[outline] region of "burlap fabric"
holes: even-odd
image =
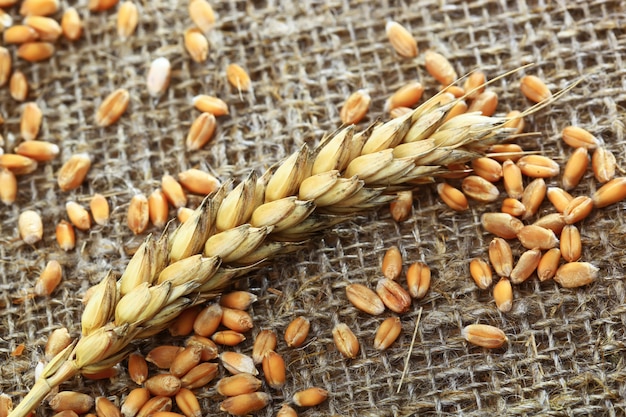
[[[83,0],[75,5],[85,20],[85,35],[78,43],[60,41],[53,59],[39,64],[15,63],[26,74],[32,89],[29,99],[36,100],[45,113],[41,138],[59,144],[61,156],[19,180],[18,201],[0,210],[0,390],[18,401],[33,383],[33,371],[50,332],[63,325],[74,335],[80,334],[81,294],[109,269],[120,273],[143,236],[133,236],[124,222],[129,201],[136,192],[147,194],[159,186],[161,176],[196,167],[208,170],[222,180],[240,179],[253,169],[260,172],[305,143],[312,144],[340,125],[338,110],[350,92],[366,87],[373,99],[366,123],[382,117],[385,98],[407,81],[417,79],[427,86],[427,97],[437,92],[437,84],[424,70],[422,57],[410,61],[395,54],[385,36],[385,23],[392,19],[403,23],[415,36],[422,51],[431,48],[451,59],[459,75],[480,67],[490,78],[530,62],[535,67],[495,82],[500,112],[529,107],[518,89],[519,78],[526,72],[541,76],[555,92],[584,75],[583,82],[556,103],[527,119],[527,130],[541,133],[523,141],[526,148],[537,149],[562,163],[572,151],[560,141],[560,129],[572,123],[586,128],[603,139],[624,167],[625,43],[626,4],[622,1],[442,1],[386,2],[212,1],[220,22],[210,36],[210,59],[204,64],[192,63],[184,49],[182,33],[191,25],[185,1],[154,0],[138,3],[141,13],[138,32],[124,43],[115,34],[115,12],[89,13]],[[296,315],[308,316],[313,326],[307,343],[297,350],[278,344],[288,366],[287,385],[281,390],[267,389],[273,402],[258,415],[272,415],[296,390],[319,385],[331,393],[328,401],[299,415],[390,416],[425,415],[625,415],[626,290],[622,279],[626,245],[622,203],[594,213],[581,224],[584,259],[600,267],[600,280],[584,289],[568,290],[533,279],[515,288],[515,306],[508,315],[497,312],[489,291],[479,290],[469,277],[468,260],[485,254],[490,237],[479,225],[480,213],[499,207],[476,204],[462,215],[447,208],[429,186],[419,189],[410,220],[397,225],[385,209],[359,216],[327,233],[294,255],[284,257],[235,284],[256,293],[261,299],[250,309],[256,324],[247,341],[233,349],[249,354],[254,336],[260,329],[274,329],[280,335]],[[390,350],[380,353],[371,348],[375,330],[384,317],[372,317],[356,311],[347,301],[344,289],[350,281],[373,285],[380,276],[380,263],[386,248],[398,244],[407,263],[424,260],[433,270],[432,290],[402,318],[403,334]],[[85,204],[95,191],[107,196],[113,208],[110,225],[78,233],[76,249],[64,254],[55,243],[54,225],[65,217],[65,202],[72,200]],[[217,136],[201,152],[185,152],[184,139],[197,111],[192,108],[191,97],[203,93],[220,96],[229,104],[231,115],[219,118]],[[55,175],[64,160],[77,151],[90,152],[94,162],[85,185],[73,192],[59,192]],[[47,260],[58,259],[64,267],[64,281],[52,296],[14,305],[12,300],[33,284]],[[121,401],[133,387],[123,363],[116,378],[97,382],[76,378],[61,387]],[[131,90],[131,106],[118,124],[106,129],[95,128],[94,112],[106,94],[121,86]],[[499,325],[511,339],[506,347],[492,352],[466,344],[459,329],[472,322]],[[144,77],[152,58],[169,57],[173,67],[171,87],[158,103],[148,97]],[[45,239],[31,248],[18,238],[16,216],[26,208],[40,211],[45,223]],[[21,108],[3,88],[0,92],[6,153],[18,143]],[[342,358],[332,343],[331,328],[339,321],[347,323],[361,341],[362,350],[354,361]],[[252,92],[240,94],[227,84],[224,68],[233,61],[245,67],[253,79]],[[205,416],[218,413],[220,397],[212,384],[198,392]],[[164,333],[136,346],[142,353],[161,343],[184,344]],[[589,173],[574,194],[589,194],[599,186]],[[420,309],[422,313],[413,350],[409,347]],[[9,356],[20,343],[27,347],[20,357]],[[408,371],[399,389],[403,366],[409,356]],[[36,414],[53,415],[46,404]]]

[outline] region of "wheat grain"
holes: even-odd
[[[12,60],[10,53],[6,48],[0,46],[0,86],[4,86],[9,80],[11,74]]]
[[[29,16],[24,19],[23,23],[28,26],[34,29],[37,34],[39,39],[43,41],[54,42],[60,37],[62,33],[62,29],[59,23],[55,20],[51,18],[42,16]]]
[[[590,197],[584,196],[578,196],[568,203],[568,205],[564,208],[563,213],[563,219],[566,224],[573,224],[578,222],[582,220],[588,216],[593,209],[594,205],[593,201]]]
[[[98,108],[95,118],[97,124],[102,127],[106,127],[115,123],[127,109],[130,99],[130,93],[125,89],[121,88],[114,91],[106,97]]]
[[[522,194],[521,201],[525,208],[525,212],[522,219],[528,219],[536,214],[544,199],[547,192],[546,182],[541,178],[537,178],[527,185]]]
[[[374,348],[378,350],[386,350],[399,336],[401,332],[402,328],[400,320],[397,316],[386,318],[382,323],[381,323],[376,333],[373,345]]]
[[[502,277],[494,287],[493,290],[493,297],[497,307],[500,311],[504,312],[508,312],[512,309],[513,301],[513,293],[512,289],[511,282],[508,278]]]
[[[3,40],[5,44],[23,44],[27,42],[33,42],[39,39],[39,35],[35,29],[29,26],[25,25],[14,25],[5,30],[3,34]]]
[[[53,44],[48,42],[28,42],[21,44],[17,51],[17,56],[25,60],[33,63],[45,60],[51,57],[55,53],[55,48]]]
[[[17,195],[17,180],[14,173],[6,168],[2,167],[0,170],[0,199],[4,204],[9,205],[13,204],[15,202]]]
[[[190,390],[186,388],[181,388],[179,392],[176,394],[175,399],[177,407],[181,410],[186,417],[202,417],[202,411],[198,400],[195,394]]]
[[[117,21],[117,31],[118,35],[123,42],[132,35],[135,31],[137,27],[139,19],[139,13],[137,7],[133,2],[129,1],[124,1],[120,6],[118,10]]]
[[[572,262],[577,261],[580,259],[582,251],[582,246],[580,233],[577,227],[573,225],[566,225],[563,229],[560,236],[560,249],[563,259],[567,262]]]
[[[285,331],[284,335],[284,339],[288,347],[298,347],[302,346],[308,335],[310,328],[310,322],[306,317],[298,316],[290,322]]]
[[[82,21],[77,11],[74,7],[66,8],[61,20],[61,24],[62,32],[65,38],[71,41],[75,41],[79,39],[82,35],[83,27]]]
[[[601,142],[589,132],[581,127],[573,126],[569,126],[564,128],[562,132],[562,138],[565,143],[572,147],[576,148],[583,147],[589,150],[594,149],[599,146]]]
[[[346,286],[346,295],[349,301],[358,309],[366,313],[373,315],[381,315],[385,310],[385,306],[379,296],[372,290],[361,284],[356,283]]]
[[[39,106],[34,102],[29,102],[24,106],[20,123],[20,132],[22,136],[27,142],[35,139],[39,133],[43,119],[43,114]]]
[[[585,147],[580,147],[573,152],[567,162],[563,172],[562,182],[563,184],[563,189],[570,190],[576,187],[582,178],[586,171],[589,163],[588,151]]]
[[[470,274],[473,279],[478,287],[482,289],[486,289],[492,284],[493,277],[490,265],[484,260],[480,258],[474,258],[470,263]]]
[[[397,53],[403,57],[410,58],[415,58],[418,53],[418,47],[416,41],[407,29],[397,22],[393,21],[389,21],[385,28],[387,36],[392,46]]]
[[[20,7],[19,13],[23,16],[46,16],[55,14],[59,8],[59,4],[58,0],[24,0]]]
[[[18,229],[21,239],[27,244],[31,245],[40,241],[43,236],[43,223],[40,214],[33,210],[26,210],[21,212],[18,218]]]
[[[598,146],[595,150],[592,156],[592,167],[596,180],[601,183],[605,183],[611,180],[615,176],[616,166],[617,166],[616,159],[612,152],[602,146]]]
[[[221,395],[229,397],[256,392],[262,385],[262,381],[250,374],[245,373],[241,373],[232,376],[221,378],[216,385],[216,391]]]
[[[28,83],[26,77],[23,72],[17,70],[13,72],[10,78],[9,85],[9,90],[12,98],[17,101],[25,101],[28,95],[29,89]]]

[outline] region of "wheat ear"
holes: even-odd
[[[393,200],[395,191],[412,187],[416,183],[432,181],[438,174],[448,172],[447,165],[471,160],[482,155],[490,145],[508,138],[515,131],[503,125],[510,119],[484,116],[478,113],[461,114],[446,121],[446,116],[459,99],[442,105],[437,95],[410,113],[385,123],[377,123],[358,133],[353,125],[343,127],[327,137],[313,150],[306,145],[259,177],[253,173],[229,192],[229,183],[205,199],[188,220],[168,236],[148,237],[131,259],[123,275],[117,281],[111,272],[91,292],[82,316],[82,336],[49,362],[31,390],[8,417],[24,417],[36,408],[52,389],[80,372],[95,372],[115,365],[128,355],[131,341],[152,336],[164,329],[186,308],[212,298],[233,279],[272,257],[296,249],[313,234],[340,222],[356,213],[377,208]],[[523,113],[522,117],[545,106],[545,101]]]

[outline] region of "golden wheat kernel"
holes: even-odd
[[[200,63],[204,62],[207,58],[209,50],[209,44],[207,38],[203,35],[201,31],[196,28],[190,28],[185,31],[184,36],[184,42],[185,48],[189,54],[192,59],[196,62]]]
[[[15,25],[6,29],[3,33],[3,38],[4,44],[23,44],[27,42],[31,42],[35,41],[39,39],[39,35],[37,31],[33,28],[29,26],[25,25]]]
[[[493,292],[493,297],[497,307],[500,311],[504,312],[508,312],[511,310],[513,303],[513,294],[511,282],[508,278],[504,277],[498,281],[494,287]]]
[[[110,213],[110,210],[108,202],[104,196],[98,193],[93,195],[90,201],[90,208],[92,216],[96,224],[101,225],[107,225]]]
[[[198,388],[203,387],[213,380],[217,375],[218,371],[218,367],[217,363],[205,362],[196,366],[181,378],[182,387],[192,390]]]
[[[125,40],[131,36],[135,31],[137,27],[139,19],[139,14],[137,6],[131,1],[124,1],[120,6],[118,10],[117,19],[117,32],[119,37],[123,40]]]
[[[221,295],[220,298],[219,303],[221,306],[239,310],[245,310],[253,303],[257,300],[257,296],[249,292],[241,290],[237,290]]]
[[[589,150],[594,149],[602,143],[598,139],[589,132],[581,127],[573,126],[568,126],[562,130],[562,138],[565,143],[572,147],[576,148],[583,147]]]
[[[166,174],[162,178],[161,184],[161,188],[167,199],[172,205],[176,208],[184,207],[187,203],[187,198],[182,187],[174,177]]]
[[[554,231],[555,235],[559,235],[566,224],[561,213],[550,213],[543,216],[536,220],[533,225]]]
[[[248,312],[244,311],[230,308],[226,307],[222,307],[222,313],[221,324],[229,329],[242,333],[248,331],[254,327],[252,318]]]
[[[210,337],[214,342],[220,345],[229,346],[235,346],[246,340],[246,337],[242,333],[232,330],[225,330],[221,331],[217,331]]]
[[[217,329],[220,325],[223,313],[222,307],[218,304],[211,304],[201,311],[194,322],[194,330],[197,335],[207,337],[211,336]]]
[[[559,248],[552,248],[544,253],[538,265],[537,269],[537,273],[538,277],[542,282],[550,279],[554,277],[559,266],[560,261],[561,257],[561,253]]]
[[[243,394],[228,398],[220,403],[220,410],[236,416],[243,416],[260,410],[267,406],[271,397],[263,392],[252,392],[254,393]],[[194,0],[197,1],[201,0]]]
[[[523,95],[528,99],[533,102],[538,103],[548,99],[552,96],[551,92],[544,82],[538,77],[533,75],[532,75],[522,77],[520,84],[520,88]]]
[[[59,150],[58,146],[52,143],[43,141],[33,140],[29,140],[24,142],[23,142],[15,148],[15,153],[25,156],[40,162],[50,161],[58,156]]]
[[[389,21],[386,25],[386,34],[393,48],[400,56],[408,58],[415,58],[418,53],[418,49],[417,42],[406,28],[397,22],[393,21]]]
[[[461,87],[457,85],[450,85],[446,86],[442,86],[440,90],[440,91],[452,94],[455,98],[460,98],[464,96],[465,94],[465,90]]]
[[[216,344],[212,341],[206,337],[201,336],[197,335],[193,335],[186,340],[186,346],[198,346],[201,350],[201,361],[206,361],[214,359],[218,357],[218,349]]]
[[[518,239],[523,246],[528,249],[536,249],[547,250],[556,247],[559,243],[558,239],[553,231],[536,225],[528,225],[523,227],[517,235]]]
[[[246,373],[254,375],[258,375],[258,372],[251,357],[238,352],[227,351],[220,353],[219,357],[223,365],[231,374]]]
[[[538,249],[532,249],[528,250],[521,254],[517,262],[510,275],[510,279],[513,284],[518,284],[528,279],[536,269],[541,258],[541,251]]]
[[[7,48],[0,47],[0,86],[4,86],[8,82],[11,75],[12,61],[11,56]]]
[[[77,11],[74,7],[70,7],[65,10],[61,20],[61,25],[63,36],[67,39],[71,41],[75,41],[79,39],[82,35],[83,25],[81,18]]]
[[[417,104],[420,100],[424,91],[424,87],[419,81],[410,81],[397,90],[389,97],[385,103],[385,110],[390,112],[395,109],[404,107],[409,109]]]
[[[586,172],[589,161],[587,148],[579,147],[570,155],[563,172],[562,182],[564,190],[570,190],[576,187]]]
[[[446,86],[453,83],[458,77],[450,61],[441,54],[431,51],[426,51],[425,56],[425,64],[427,72],[443,85]]]
[[[487,289],[491,285],[493,278],[491,268],[488,262],[480,258],[474,258],[470,263],[470,274],[473,279],[479,288],[483,289]]]
[[[195,306],[184,309],[177,318],[172,321],[168,328],[170,335],[175,336],[185,336],[189,334],[193,331],[193,324],[197,316],[201,310],[201,306]]]
[[[163,411],[167,411],[171,410],[172,406],[172,402],[171,398],[163,396],[157,396],[147,400],[140,408],[135,417],[148,417],[152,416],[157,412]]]
[[[399,336],[401,332],[402,328],[400,320],[397,316],[393,316],[386,319],[380,324],[375,335],[373,346],[376,350],[386,350]]]
[[[466,78],[463,85],[463,88],[465,91],[469,100],[474,100],[485,90],[486,76],[484,72],[478,70],[470,73]]]
[[[57,183],[62,191],[69,191],[78,188],[83,183],[88,172],[91,166],[91,159],[89,155],[85,153],[79,153],[71,156],[62,166],[57,175]]]
[[[465,101],[463,100],[459,100],[448,112],[444,119],[443,118],[443,123],[444,123],[455,117],[460,115],[466,113],[468,109],[468,107]]]
[[[526,211],[524,204],[520,201],[516,199],[510,197],[503,200],[501,208],[502,212],[510,215],[515,217],[519,217],[524,215]]]
[[[17,70],[13,72],[10,78],[9,85],[9,89],[11,97],[15,100],[20,102],[26,100],[28,95],[29,89],[28,83],[26,77],[23,72]]]
[[[626,177],[618,177],[611,180],[605,184],[593,194],[592,199],[595,207],[600,208],[619,202],[626,198]]]
[[[437,190],[440,197],[444,202],[447,205],[452,209],[456,211],[463,211],[469,209],[469,204],[466,197],[461,191],[446,183],[441,183],[437,185]]]
[[[156,228],[162,229],[166,224],[168,220],[169,214],[169,208],[167,200],[164,193],[159,189],[152,192],[148,198],[148,212],[150,221]]]
[[[292,399],[295,404],[300,407],[310,407],[315,406],[320,404],[327,399],[328,395],[328,391],[324,389],[317,387],[312,387],[307,389],[296,392],[293,396]]]
[[[505,118],[509,120],[502,125],[503,128],[507,128],[514,129],[514,134],[520,134],[524,131],[525,123],[521,112],[517,110],[513,110],[506,114]]]
[[[504,164],[508,160],[515,162],[520,159],[523,154],[523,149],[519,145],[515,144],[510,144],[495,144],[490,146],[488,151],[490,157]]]
[[[18,218],[18,229],[21,239],[27,244],[31,245],[41,240],[43,236],[43,223],[40,214],[33,210],[26,210],[21,212]]]
[[[248,91],[251,86],[251,80],[248,74],[240,65],[236,64],[229,64],[226,70],[226,76],[228,81],[231,85],[239,91]]]
[[[284,339],[288,347],[299,347],[303,344],[307,337],[310,329],[310,321],[306,318],[302,316],[298,316],[291,321],[285,330]]]
[[[72,224],[77,228],[84,231],[88,230],[91,226],[91,221],[90,216],[87,210],[77,203],[73,201],[68,201],[66,204],[66,211],[69,219]]]
[[[89,395],[72,391],[60,391],[49,400],[50,407],[56,412],[67,410],[73,411],[79,414],[83,414],[88,412],[94,404],[94,399]]]
[[[285,362],[282,356],[274,351],[268,351],[265,355],[262,361],[262,365],[264,376],[268,385],[274,389],[280,389],[285,385],[286,379],[286,367]]]
[[[177,406],[186,417],[202,417],[202,411],[198,400],[195,394],[190,390],[186,388],[181,388],[181,390],[176,394],[175,399]]]
[[[39,62],[47,59],[51,57],[55,52],[55,48],[53,44],[48,42],[26,42],[19,46],[17,52],[17,56],[29,62]]]
[[[476,97],[471,103],[467,111],[470,112],[481,112],[482,115],[487,116],[492,116],[496,112],[498,101],[498,97],[496,93],[490,90],[486,90]]]
[[[521,201],[525,208],[525,212],[522,218],[527,219],[535,215],[538,211],[547,193],[547,188],[545,182],[542,178],[537,178],[527,185],[522,195]]]
[[[7,417],[9,414],[13,409],[13,405],[11,397],[6,394],[2,393],[0,395],[0,417]]]
[[[505,277],[509,277],[513,267],[513,259],[511,247],[504,239],[496,237],[490,242],[488,251],[490,263],[496,272],[498,276]]]
[[[209,3],[205,0],[191,0],[188,7],[189,16],[190,16],[193,22],[202,32],[206,33],[210,31],[214,26],[216,21],[216,17],[213,9]]]
[[[563,219],[566,224],[573,224],[578,222],[586,218],[591,212],[593,210],[594,204],[593,200],[589,197],[585,196],[578,196],[573,199],[565,208],[563,212]]]
[[[580,232],[574,225],[566,225],[563,229],[560,236],[560,247],[561,255],[566,262],[572,262],[577,261],[580,259],[582,251],[582,246]]]
[[[349,301],[358,309],[366,313],[374,315],[382,314],[385,310],[385,306],[379,296],[374,291],[363,285],[355,283],[356,284],[350,284],[346,286],[346,294]]]
[[[565,208],[574,197],[564,190],[560,188],[556,187],[548,187],[546,193],[549,200],[558,212],[562,213]]]
[[[62,268],[59,262],[55,260],[51,260],[46,265],[35,284],[34,293],[39,296],[48,296],[56,289],[62,280],[63,272]]]
[[[9,205],[14,203],[16,199],[17,195],[17,180],[14,173],[9,170],[5,168],[0,168],[0,199],[4,204]]]
[[[520,220],[507,213],[488,212],[481,215],[481,224],[485,230],[503,239],[514,239],[524,225]]]
[[[298,415],[296,411],[292,407],[287,404],[283,404],[276,414],[276,417],[297,417]]]
[[[358,340],[355,335],[345,323],[337,323],[334,327],[332,331],[333,338],[335,345],[340,353],[345,357],[349,359],[354,359],[358,354],[360,346]]]
[[[132,197],[129,206],[127,214],[127,225],[134,234],[140,234],[147,228],[149,220],[149,203],[147,198],[142,194],[137,194]]]
[[[556,272],[554,280],[564,288],[574,288],[586,285],[596,280],[597,278],[599,269],[590,263],[584,262],[570,262],[560,266]]]
[[[39,39],[43,41],[47,41],[54,42],[60,37],[62,33],[62,29],[59,23],[55,20],[51,18],[42,16],[29,16],[24,19],[24,24],[34,29],[37,33]]]
[[[497,348],[501,347],[508,342],[508,338],[502,330],[494,326],[479,324],[472,324],[474,325],[469,325],[463,328],[461,333],[465,340],[472,344],[487,348]]]
[[[28,141],[33,140],[37,137],[43,120],[43,114],[39,106],[34,102],[29,102],[24,106],[20,122],[20,131],[23,138]]]
[[[192,214],[193,214],[194,210],[186,207],[182,207],[177,210],[177,218],[181,224],[185,223],[186,220],[189,219]]]
[[[221,395],[229,397],[256,392],[262,385],[262,381],[250,374],[245,373],[238,374],[222,378],[218,381],[215,387],[217,392]]]
[[[350,95],[340,110],[340,120],[346,125],[356,124],[364,118],[369,108],[371,98],[367,91],[363,89],[361,89]]]
[[[412,108],[399,106],[401,107],[396,107],[390,110],[389,113],[391,119],[394,119],[405,115],[412,112],[413,110]]]
[[[170,366],[170,374],[180,378],[184,375],[190,370],[199,364],[201,360],[202,349],[200,347],[193,345],[189,345],[181,351],[177,353],[172,362]]]
[[[124,417],[135,417],[141,408],[147,403],[150,398],[150,393],[146,388],[140,387],[142,388],[136,388],[130,391],[126,397],[121,407],[121,412]]]
[[[178,180],[182,186],[190,192],[201,195],[208,195],[210,194],[219,188],[220,184],[219,180],[207,172],[198,169],[192,168],[178,174]]]
[[[616,168],[617,166],[615,157],[611,151],[602,146],[598,146],[595,150],[592,156],[592,170],[597,181],[601,183],[605,183],[611,180],[615,175]]]
[[[71,337],[67,328],[62,327],[54,330],[50,335],[47,340],[44,352],[45,352],[45,358],[48,362],[51,360],[59,353],[68,346],[69,346],[72,341],[72,337]]]
[[[413,201],[413,192],[409,190],[405,191],[400,191],[398,192],[395,200],[390,203],[390,212],[393,219],[397,222],[401,222],[407,220],[411,214],[411,212]]]
[[[431,279],[431,270],[424,262],[415,262],[409,266],[406,276],[409,294],[414,298],[418,299],[423,298],[430,287]]]
[[[146,380],[148,376],[148,367],[147,363],[145,359],[141,354],[135,353],[131,353],[128,358],[128,373],[130,377],[135,383],[139,385],[143,384]]]
[[[560,171],[560,167],[558,163],[547,157],[542,155],[527,155],[520,158],[517,162],[518,167],[519,167],[524,175],[535,178],[545,178],[557,176]]]
[[[151,414],[151,417],[185,417],[184,415],[179,413],[168,411],[158,411]]]
[[[169,374],[159,374],[150,378],[145,381],[145,387],[149,390],[152,395],[157,396],[163,396],[170,397],[176,395],[181,387],[181,380],[177,377],[173,375]]]
[[[89,10],[94,11],[104,11],[112,8],[118,4],[119,0],[89,0],[88,5]]]
[[[471,175],[463,179],[462,186],[463,193],[473,199],[482,202],[491,202],[496,201],[499,197],[500,192],[496,186],[490,182],[476,175]]]
[[[394,245],[387,249],[383,258],[382,265],[382,270],[383,276],[393,280],[397,279],[400,275],[402,271],[402,256],[397,246]]]
[[[28,174],[36,170],[37,166],[37,162],[31,158],[16,154],[0,154],[0,168],[6,169],[10,171],[15,175],[21,175]]]
[[[99,127],[107,127],[118,121],[127,108],[130,100],[130,94],[128,90],[121,88],[109,94],[101,103],[96,113],[95,120]]]
[[[259,332],[256,337],[253,346],[252,357],[255,364],[259,364],[262,363],[263,358],[266,353],[272,350],[275,350],[277,345],[277,334],[272,330],[266,329]]]
[[[376,288],[376,292],[387,308],[399,314],[406,312],[410,307],[412,300],[410,294],[397,282],[387,278],[383,278],[378,281]]]
[[[222,100],[218,98],[213,96],[203,95],[199,95],[192,98],[192,103],[197,110],[204,112],[210,113],[217,117],[228,114],[229,113],[227,104]]]
[[[59,4],[58,0],[24,0],[21,4],[19,13],[23,16],[47,16],[55,14],[59,8]]]
[[[204,112],[197,117],[192,124],[186,138],[186,147],[188,151],[192,151],[200,149],[206,145],[213,136],[216,126],[216,120],[214,115],[210,113]]]
[[[95,405],[96,413],[97,417],[122,417],[120,409],[108,399],[104,397],[98,397],[95,401]]]
[[[500,180],[503,175],[503,171],[502,167],[499,162],[493,159],[486,157],[481,157],[473,160],[472,163],[472,168],[475,174],[490,182],[496,182]]]

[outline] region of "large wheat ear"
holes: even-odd
[[[81,320],[82,336],[49,362],[31,390],[8,417],[23,417],[36,408],[52,389],[80,372],[94,372],[111,367],[125,358],[132,341],[153,335],[164,329],[186,308],[214,297],[234,278],[276,255],[297,249],[301,242],[357,213],[378,208],[394,199],[395,190],[414,187],[414,182],[432,181],[435,176],[446,172],[449,164],[469,161],[483,155],[489,146],[509,138],[515,129],[505,127],[506,118],[484,116],[478,113],[461,114],[446,121],[446,116],[461,98],[441,105],[437,95],[412,112],[384,123],[377,123],[359,132],[354,126],[345,126],[328,136],[314,149],[305,146],[260,176],[253,173],[231,190],[226,185],[204,200],[189,219],[168,236],[150,237],[141,245],[118,280],[110,273],[92,291]],[[522,113],[523,117],[546,106],[575,85],[566,89]]]

